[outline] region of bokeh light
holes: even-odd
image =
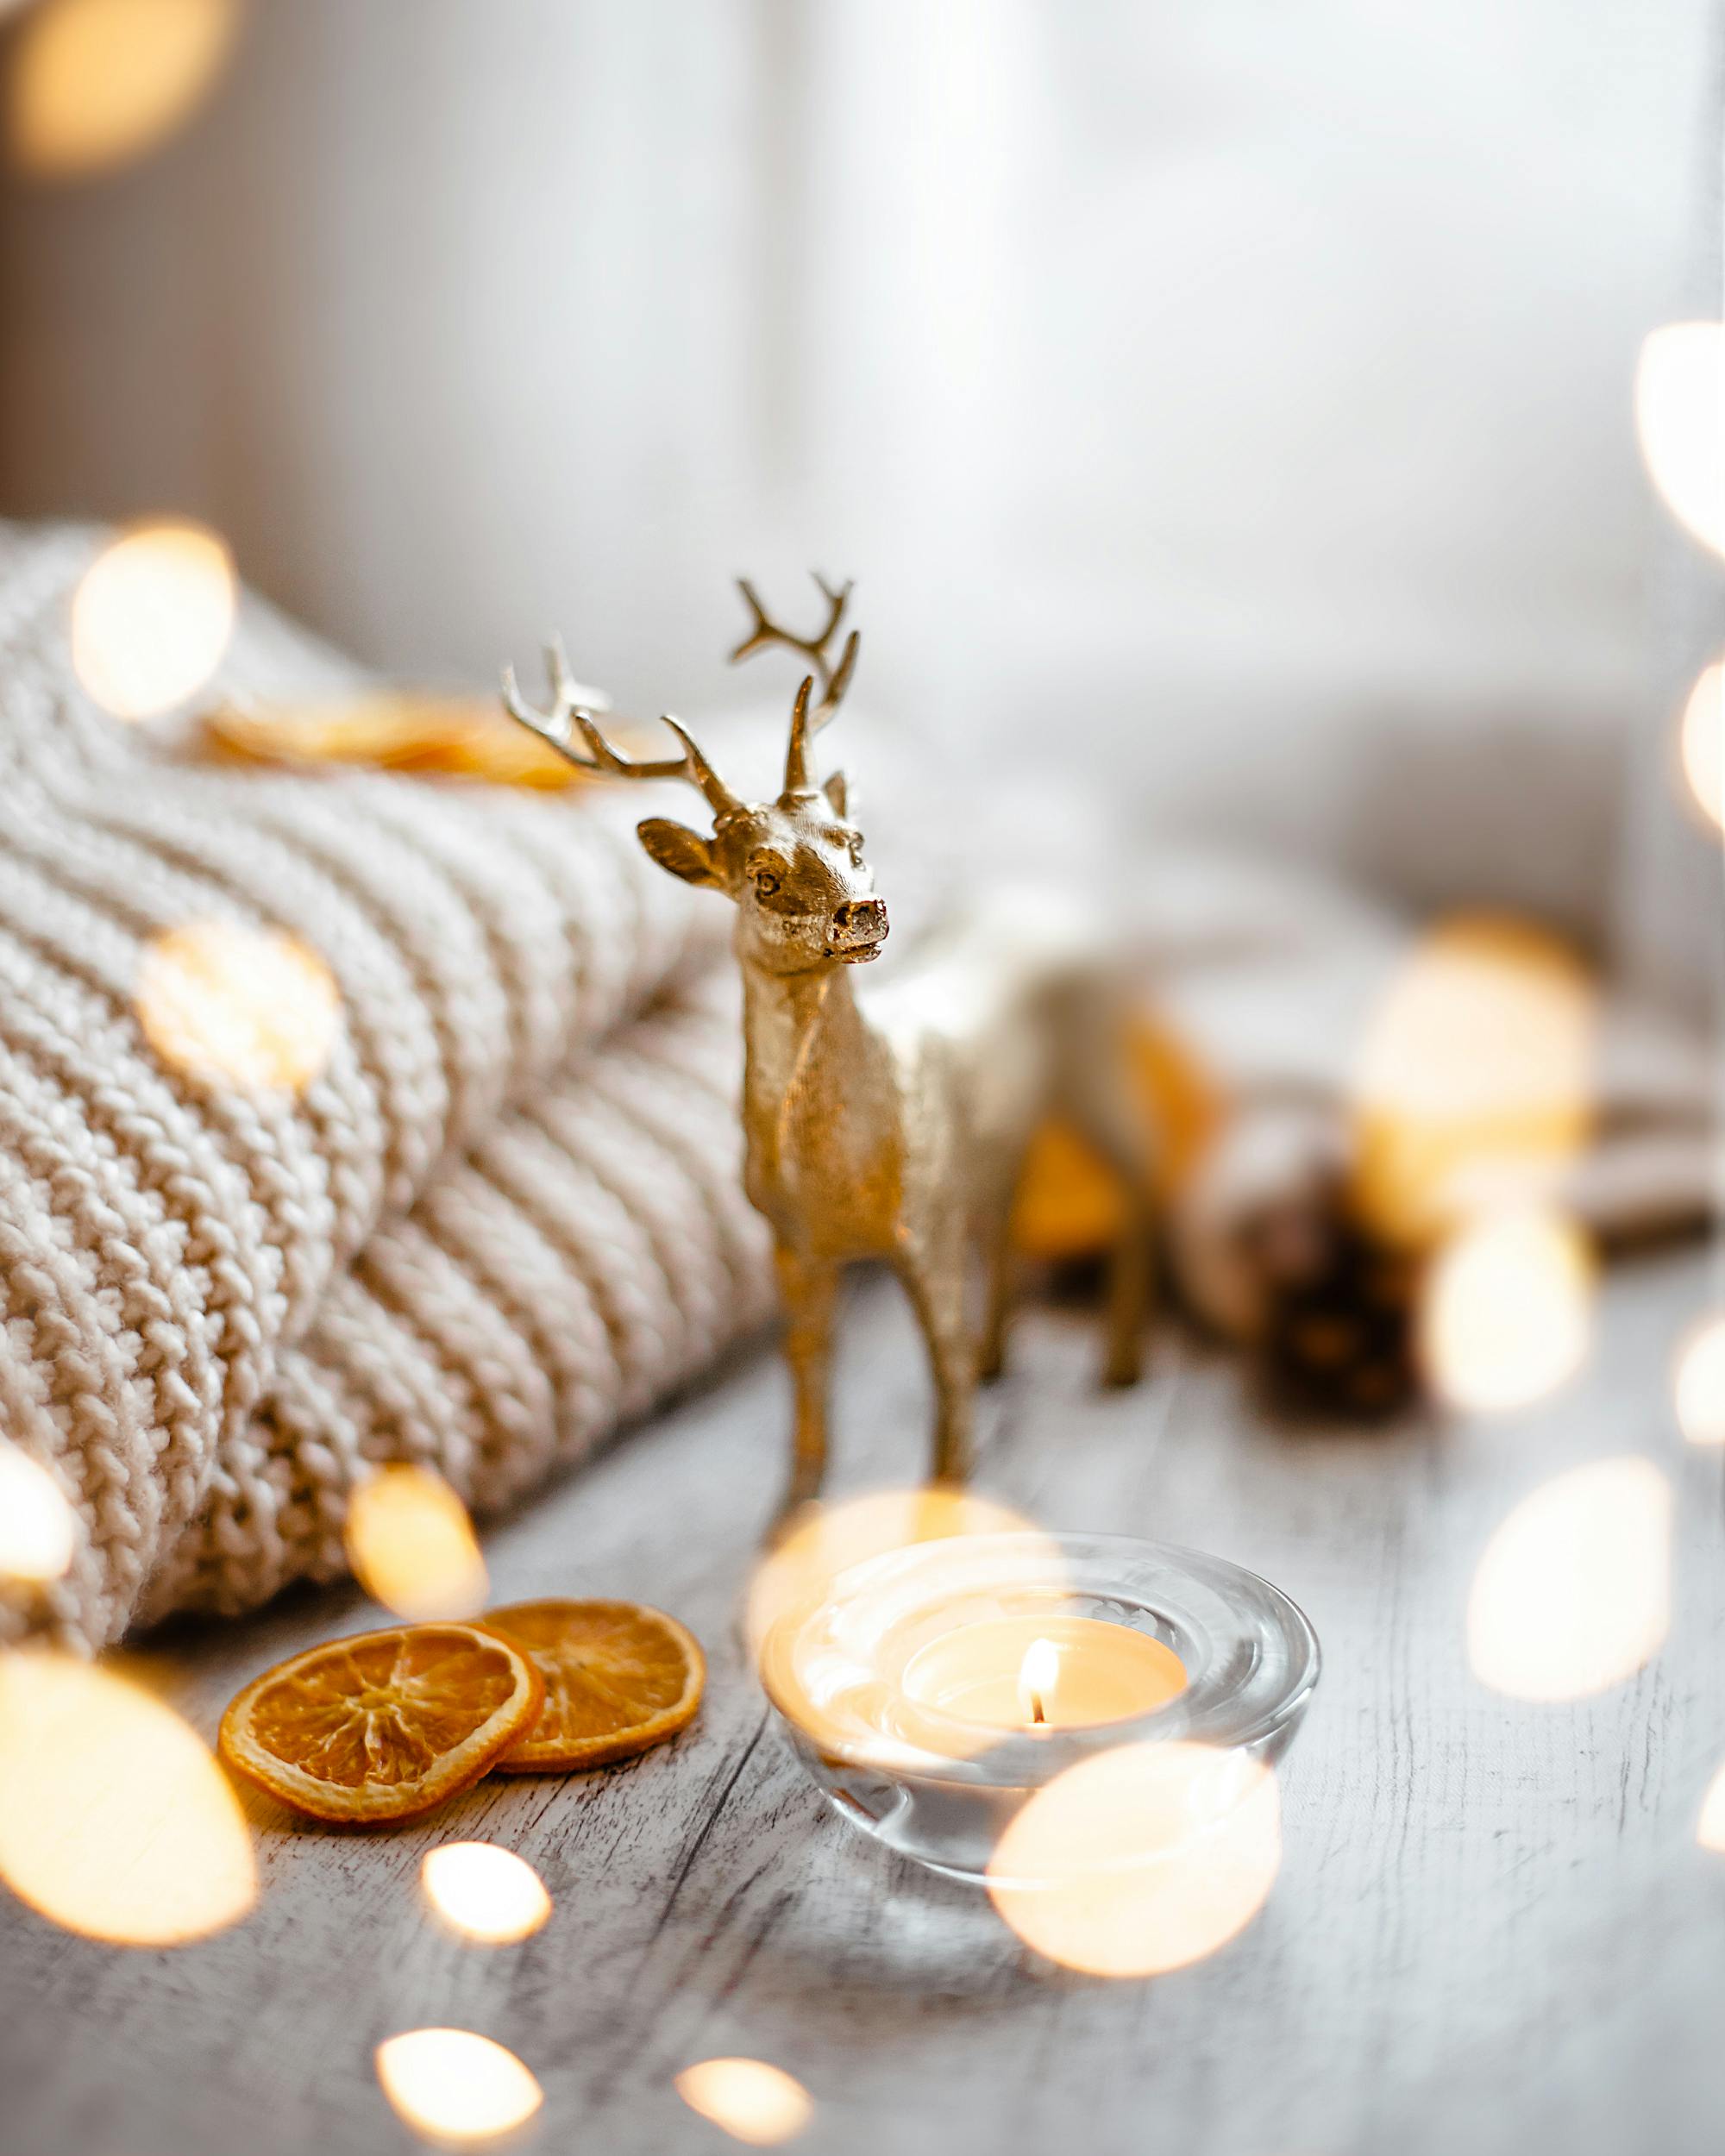
[[[193,523],[180,521],[149,524],[132,530],[108,545],[86,570],[73,593],[70,650],[78,680],[95,701],[116,717],[135,720],[157,716],[183,703],[210,679],[227,650],[236,616],[237,585],[229,548],[216,535]]]
[[[1702,671],[1685,705],[1679,737],[1680,757],[1685,780],[1693,799],[1715,825],[1725,825],[1725,661],[1715,661]]]
[[[1670,1625],[1672,1494],[1665,1475],[1644,1457],[1623,1455],[1571,1470],[1539,1487],[1516,1506],[1493,1534],[1476,1568],[1467,1604],[1466,1636],[1470,1667],[1481,1683],[1509,1697],[1530,1702],[1562,1702],[1600,1693],[1631,1677],[1661,1646]]]
[[[1725,1445],[1725,1315],[1710,1317],[1690,1332],[1679,1349],[1674,1376],[1674,1406],[1678,1426],[1688,1443],[1700,1446]]]
[[[541,2107],[543,2095],[535,2077],[517,2056],[503,2046],[478,2034],[454,2028],[426,2028],[400,2034],[380,2044],[375,2053],[376,2071],[386,2096],[400,2117],[415,2131],[444,2142],[474,2143],[507,2134],[527,2122]]]
[[[1596,1264],[1590,1244],[1572,1221],[1549,1209],[1533,1208],[1487,1215],[1459,1232],[1434,1257],[1422,1285],[1419,1318],[1421,1356],[1434,1391],[1456,1407],[1473,1413],[1504,1412],[1525,1406],[1551,1393],[1573,1376],[1586,1357],[1590,1337]]]
[[[1696,1839],[1699,1846],[1712,1852],[1725,1853],[1725,1766],[1722,1766],[1716,1773],[1704,1796],[1697,1826]]]
[[[155,937],[141,952],[134,1004],[141,1030],[161,1061],[206,1085],[236,1087],[256,1092],[298,1092],[322,1075],[335,1047],[342,1021],[341,995],[331,972],[318,954],[290,933],[220,919],[188,923]]]
[[[1440,923],[1421,938],[1374,1012],[1363,1040],[1352,1092],[1357,1198],[1363,1216],[1377,1233],[1401,1247],[1424,1248],[1483,1208],[1541,1200],[1587,1144],[1591,1131],[1597,990],[1590,972],[1566,944],[1542,930],[1509,917],[1466,914]]]
[[[1238,1934],[1261,1909],[1276,1877],[1281,1855],[1279,1796],[1273,1771],[1248,1754],[1178,1740],[1131,1745],[1082,1761],[1033,1795],[1007,1828],[988,1867],[988,1889],[997,1912],[1026,1945],[1061,1966],[1110,1977],[1139,1977],[1167,1972],[1208,1957]]]
[[[257,1884],[250,1834],[234,1791],[200,1739],[169,1707],[110,1670],[56,1654],[17,1650],[0,1656],[0,1878],[31,1908],[68,1930],[116,1944],[163,1947],[204,1937],[235,1922],[253,1907]]]
[[[1652,332],[1643,342],[1637,370],[1634,396],[1636,430],[1647,469],[1666,506],[1685,529],[1715,551],[1725,552],[1725,329],[1716,322],[1695,321],[1665,325]]]
[[[209,93],[229,53],[237,22],[236,0],[41,0],[19,27],[5,91],[8,154],[15,166],[40,179],[66,179],[97,173],[132,160],[162,143],[182,126]]]
[[[428,1852],[422,1863],[422,1883],[428,1900],[442,1918],[466,1938],[482,1944],[512,1944],[538,1931],[551,1915],[552,1902],[536,1871],[518,1855],[492,1843],[468,1841],[442,1846]]]
[[[8,1441],[0,1438],[0,1585],[8,1581],[41,1583],[60,1577],[69,1567],[76,1547],[76,1525],[72,1508],[53,1478],[45,1468]]]
[[[408,1463],[385,1467],[356,1489],[350,1501],[346,1535],[350,1565],[368,1594],[397,1614],[413,1621],[466,1619],[483,1609],[488,1589],[487,1571],[465,1505],[448,1482],[431,1470]]]
[[[766,2062],[743,2057],[714,2058],[687,2067],[675,2077],[675,2090],[689,2107],[735,2139],[752,2146],[767,2147],[782,2144],[803,2131],[812,2115],[813,2104],[806,2090],[793,2076]]]
[[[838,1503],[809,1506],[787,1539],[763,1559],[750,1588],[746,1630],[756,1652],[768,1632],[781,1617],[825,1601],[837,1574],[871,1557],[916,1544],[956,1537],[1028,1531],[1032,1523],[1000,1501],[945,1486],[874,1491]]]

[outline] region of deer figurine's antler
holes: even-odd
[[[835,666],[829,648],[840,630],[853,585],[848,580],[835,589],[816,572],[813,579],[827,605],[827,619],[813,637],[800,637],[772,622],[750,581],[738,579],[738,589],[750,611],[753,628],[731,655],[733,663],[776,646],[794,651],[809,661],[815,670],[800,688],[793,714],[783,790],[788,797],[811,790],[807,762],[807,743],[834,717],[853,676],[859,647],[858,634],[851,630]],[[810,711],[810,698],[817,683],[821,690],[820,701]]]
[[[647,761],[625,756],[607,740],[580,699],[580,690],[571,678],[560,638],[546,646],[547,674],[554,700],[550,711],[543,711],[525,703],[520,696],[512,666],[504,669],[503,703],[511,717],[534,732],[577,768],[614,778],[641,780],[681,779],[699,787],[716,818],[736,812],[743,805],[715,772],[682,724],[669,714],[661,714],[661,723],[669,728],[682,744],[684,754],[677,757]],[[589,753],[584,756],[571,744],[571,726],[579,732]]]
[[[974,964],[988,993],[952,1005],[950,941],[932,972],[905,971],[884,1003],[856,992],[853,970],[881,955],[889,925],[840,772],[811,784],[811,740],[842,700],[856,667],[857,637],[843,636],[850,589],[818,580],[825,619],[806,637],[780,628],[743,582],[751,626],[734,657],[781,646],[800,660],[783,793],[775,801],[737,803],[675,719],[665,718],[683,754],[654,761],[625,757],[601,732],[592,694],[571,680],[559,646],[548,652],[550,709],[531,709],[505,675],[505,708],[579,768],[618,778],[684,779],[699,787],[716,813],[711,835],[656,815],[637,826],[646,855],[691,887],[722,894],[735,909],[733,942],[743,981],[745,1193],[768,1223],[787,1322],[783,1341],[794,1382],[793,1476],[781,1520],[819,1493],[826,1458],[828,1383],[837,1275],[852,1261],[885,1262],[906,1283],[926,1346],[935,1402],[932,1463],[938,1481],[961,1482],[966,1474],[977,1368],[999,1369],[1009,1299],[1011,1229],[1022,1164],[1037,1132],[1056,1114],[1071,1123],[1120,1179],[1120,1200],[1109,1323],[1109,1376],[1135,1376],[1152,1243],[1141,1114],[1124,1081],[1115,973],[1101,944],[1077,943],[1058,961],[1044,937],[1014,935],[1006,912],[978,907],[974,931],[956,930],[960,968]],[[988,1262],[988,1319],[979,1336],[967,1288],[974,1257]]]

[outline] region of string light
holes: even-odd
[[[476,2033],[453,2028],[426,2028],[394,2035],[376,2047],[375,2067],[384,2093],[400,2117],[417,2132],[446,2142],[469,2143],[490,2140],[519,2128],[540,2109],[543,2093],[532,2072],[506,2047]]]
[[[466,1507],[448,1482],[432,1470],[407,1463],[384,1468],[354,1491],[346,1530],[349,1564],[368,1594],[398,1615],[414,1621],[467,1618],[483,1609],[488,1589],[487,1571]]]
[[[1469,1664],[1480,1683],[1507,1696],[1530,1702],[1565,1702],[1599,1694],[1634,1676],[1664,1643],[1670,1623],[1672,1494],[1665,1475],[1647,1459],[1624,1455],[1567,1470],[1540,1486],[1515,1507],[1493,1534],[1475,1570],[1467,1605],[1466,1633]]]
[[[429,1902],[442,1917],[466,1938],[482,1944],[515,1944],[541,1928],[552,1913],[551,1899],[536,1870],[518,1855],[492,1843],[468,1841],[446,1845],[428,1852],[422,1863],[422,1883]]]
[[[76,1526],[72,1512],[57,1483],[45,1468],[11,1444],[0,1439],[0,1580],[42,1584],[61,1576],[70,1566],[76,1547]]]
[[[237,612],[237,585],[229,550],[216,535],[193,523],[180,521],[143,525],[111,542],[86,569],[72,597],[70,648],[75,673],[91,698],[111,715],[128,719],[152,718],[182,704],[210,679],[227,650]]]
[[[804,2130],[813,2114],[812,2102],[803,2085],[783,2070],[762,2060],[743,2057],[714,2058],[686,2068],[675,2077],[674,2088],[690,2108],[737,2140],[757,2147],[780,2146]]]
[[[1647,471],[1665,505],[1686,530],[1716,552],[1725,552],[1725,413],[1721,411],[1725,386],[1725,328],[1716,322],[1694,321],[1662,326],[1646,337],[1639,357],[1634,391],[1635,428]]]
[[[141,954],[134,999],[139,1025],[162,1062],[204,1084],[260,1092],[301,1092],[324,1072],[339,1036],[342,1012],[339,990],[328,966],[307,944],[285,931],[223,920],[191,922],[155,937]]]
[[[38,1912],[68,1930],[116,1944],[166,1947],[204,1937],[238,1921],[255,1902],[256,1877],[249,1833],[234,1791],[199,1738],[168,1706],[108,1668],[47,1652],[16,1651],[0,1655],[0,1879]]]
[[[1072,1766],[1033,1795],[1005,1830],[988,1868],[988,1891],[999,1915],[1027,1946],[1062,1966],[1103,1977],[1140,1977],[1180,1968],[1214,1954],[1251,1921],[1267,1898],[1280,1867],[1280,1801],[1273,1771],[1251,1756],[1180,1739],[1124,1745]]]

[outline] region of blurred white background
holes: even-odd
[[[619,0],[252,0],[226,71],[186,128],[148,158],[85,179],[14,173],[0,217],[0,501],[11,513],[192,511],[226,532],[253,581],[364,657],[423,678],[486,680],[561,623],[578,671],[630,704],[700,711],[724,699],[738,567],[781,593],[810,563],[861,580],[868,702],[1023,769],[1095,774],[1130,830],[1215,831],[1325,860],[1410,899],[1511,899],[1586,930],[1606,920],[1628,754],[1650,762],[1647,568],[1659,517],[1635,460],[1629,397],[1639,341],[1657,321],[1717,305],[1702,261],[1716,91],[1713,10],[1700,0],[1179,0],[709,1],[699,8]]]

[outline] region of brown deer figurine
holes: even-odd
[[[655,816],[637,826],[647,853],[675,876],[726,895],[738,909],[734,941],[744,986],[746,1192],[772,1228],[795,1403],[794,1462],[784,1514],[819,1494],[825,1466],[831,1338],[839,1273],[850,1262],[885,1261],[904,1283],[926,1344],[934,1386],[933,1474],[957,1482],[969,1473],[974,1384],[1000,1369],[1009,1300],[1009,1224],[1019,1175],[1031,1138],[1051,1113],[1065,1112],[1115,1170],[1126,1199],[1111,1276],[1107,1377],[1120,1384],[1137,1378],[1151,1262],[1144,1132],[1125,1095],[1114,980],[1095,936],[1057,924],[1047,905],[983,907],[860,994],[856,971],[881,956],[889,927],[839,772],[816,780],[812,740],[836,712],[855,670],[859,640],[853,630],[833,659],[850,594],[819,580],[826,615],[816,635],[800,638],[775,626],[745,581],[753,627],[732,658],[785,647],[809,667],[794,700],[782,789],[774,802],[748,805],[731,793],[678,720],[663,717],[681,752],[665,760],[634,761],[612,746],[568,675],[560,645],[547,655],[553,705],[543,712],[523,703],[510,670],[502,690],[508,711],[582,768],[618,779],[682,780],[699,788],[714,818],[710,835]],[[986,1316],[975,1326],[969,1294],[972,1257],[987,1266]]]

